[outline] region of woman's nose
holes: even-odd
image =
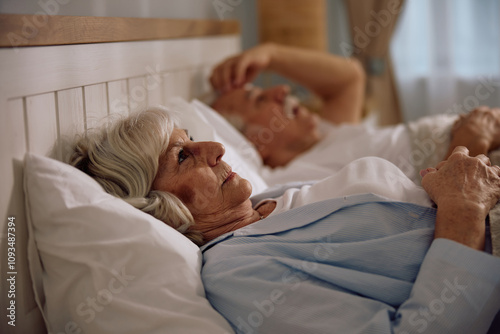
[[[215,142],[201,142],[199,143],[198,143],[201,150],[202,156],[207,159],[206,160],[208,164],[208,165],[212,167],[217,165],[220,161],[225,153],[225,147],[221,143]]]

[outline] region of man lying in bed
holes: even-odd
[[[317,180],[330,175],[355,159],[369,155],[385,158],[395,164],[416,183],[420,182],[418,171],[429,166],[434,166],[449,155],[455,146],[467,146],[473,155],[487,154],[493,135],[500,144],[500,109],[478,108],[473,114],[460,118],[452,132],[453,123],[458,119],[458,115],[441,115],[408,124],[376,129],[360,124],[364,97],[365,79],[363,68],[358,61],[318,52],[271,44],[263,44],[226,60],[214,68],[210,80],[212,85],[220,94],[212,106],[244,134],[256,147],[268,168],[264,169],[262,175],[269,185],[294,181],[304,181],[313,174]],[[290,96],[288,86],[277,86],[264,90],[246,85],[262,70],[274,71],[303,85],[316,94],[323,101],[319,114],[312,113]]]

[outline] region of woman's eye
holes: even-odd
[[[191,136],[189,137],[190,141],[194,141],[194,138]]]
[[[178,157],[178,163],[181,164],[184,160],[188,158],[189,156],[186,154],[185,153],[183,149],[182,148],[179,152]]]

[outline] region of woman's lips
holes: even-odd
[[[223,184],[224,184],[229,181],[233,179],[236,174],[235,172],[230,171],[228,175],[224,181]]]
[[[233,179],[236,174],[235,172],[231,172],[227,178],[226,177],[226,182],[231,180],[232,179]]]

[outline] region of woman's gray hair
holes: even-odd
[[[166,151],[175,123],[164,108],[154,107],[119,120],[94,131],[90,131],[75,143],[69,163],[92,177],[109,193],[124,200],[136,208],[157,218],[183,234],[199,246],[204,243],[200,232],[193,230],[194,219],[185,205],[175,196],[167,192],[150,190],[154,181],[159,167],[159,157]]]

